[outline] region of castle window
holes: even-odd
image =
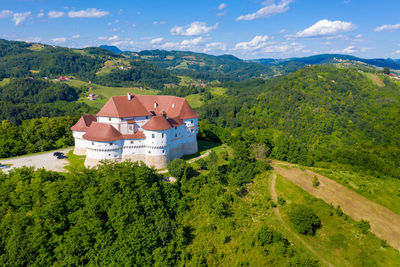
[[[146,116],[146,119],[148,119],[148,116]]]
[[[148,151],[148,154],[151,154],[151,151]]]
[[[175,127],[174,127],[176,131],[177,129],[176,125]]]
[[[132,144],[135,142],[131,141],[129,142]]]
[[[164,138],[164,133],[162,133],[162,138]]]
[[[193,131],[195,130],[191,129],[191,133],[195,132]]]
[[[109,143],[110,146],[112,146],[112,143]]]
[[[94,142],[91,142],[92,145],[94,145]]]
[[[162,150],[163,155],[164,154],[164,150]]]
[[[191,120],[191,124],[193,124],[193,120]]]
[[[155,138],[155,134],[153,132],[152,136],[153,140]]]
[[[111,121],[111,117],[107,118],[110,120],[108,121]]]
[[[175,137],[177,137],[177,134],[175,134]]]

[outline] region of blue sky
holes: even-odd
[[[78,47],[97,46],[102,44],[115,45],[123,50],[138,51],[147,49],[188,50],[218,55],[223,54],[232,54],[241,58],[284,58],[298,56],[306,56],[323,53],[337,53],[350,54],[367,58],[381,57],[400,58],[400,2],[396,0],[255,0],[230,1],[204,0],[113,1],[71,0],[67,1],[55,0],[0,0],[0,38],[44,43],[70,47]]]

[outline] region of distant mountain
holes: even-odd
[[[400,61],[398,60],[378,58],[372,59],[366,59],[353,56],[349,55],[335,54],[321,54],[312,56],[299,58],[277,59],[269,59],[271,58],[249,60],[250,62],[254,62],[269,66],[276,65],[285,65],[291,62],[295,62],[299,63],[303,65],[316,65],[337,63],[341,63],[345,61],[356,62],[360,62],[376,67],[382,68],[387,66],[388,67],[395,70],[400,70]]]
[[[114,46],[104,45],[100,45],[99,47],[118,54],[122,53],[122,49],[121,51],[118,47]]]

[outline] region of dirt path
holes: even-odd
[[[317,258],[327,266],[334,266],[328,262],[319,254],[304,240],[296,233],[284,222],[282,218],[278,207],[277,207],[273,209],[275,214],[281,222],[283,227],[289,232],[299,241]],[[271,182],[271,189],[270,187],[271,196],[274,202],[277,203],[277,195],[275,187],[276,183],[276,176],[277,176],[276,172],[273,172],[273,176]]]
[[[387,208],[369,200],[344,186],[326,177],[309,170],[302,171],[294,166],[288,164],[282,167],[279,162],[274,161],[272,165],[277,173],[285,177],[304,190],[330,204],[335,206],[340,205],[345,214],[358,221],[362,219],[370,221],[371,231],[380,238],[387,241],[388,244],[400,251],[400,216]],[[313,187],[313,178],[315,175],[321,184],[316,188]]]

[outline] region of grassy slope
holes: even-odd
[[[383,177],[384,178],[379,178],[366,174],[347,171],[326,169],[318,168],[309,168],[314,171],[332,179],[341,184],[371,200],[388,208],[394,212],[400,214],[400,181],[399,179]]]
[[[336,215],[333,208],[322,200],[316,198],[299,188],[283,177],[278,176],[276,187],[278,194],[288,202],[279,208],[283,215],[283,219],[288,223],[287,213],[290,203],[304,204],[312,208],[320,218],[323,226],[317,232],[315,236],[309,237],[303,236],[304,239],[329,262],[336,266],[396,266],[400,261],[400,253],[391,247],[383,248],[381,244],[381,240],[371,233],[363,234],[359,228],[357,222],[344,215],[340,216]]]

